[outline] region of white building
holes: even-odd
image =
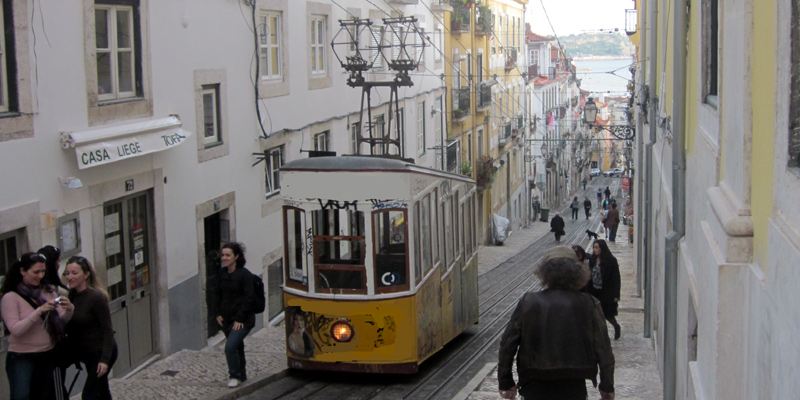
[[[346,76],[331,51],[330,42],[339,29],[338,20],[354,17],[378,19],[387,16],[362,1],[338,0],[347,12],[330,2],[257,0],[252,8],[245,2],[123,0],[31,3],[24,0],[3,1],[6,29],[1,62],[0,157],[3,171],[0,203],[0,278],[20,254],[53,243],[64,250],[63,260],[78,253],[92,260],[102,280],[108,284],[114,327],[121,354],[113,373],[118,376],[156,355],[205,346],[218,330],[207,315],[206,288],[217,267],[216,255],[221,243],[233,239],[247,245],[248,268],[267,281],[268,308],[265,319],[276,316],[281,310],[282,259],[279,168],[284,162],[308,156],[303,150],[333,150],[340,154],[354,152],[352,135],[359,118],[361,91],[345,85]],[[399,90],[404,116],[406,155],[425,167],[437,164],[436,146],[441,144],[442,104],[441,60],[428,48],[413,87]],[[417,16],[426,32],[433,32],[436,21],[425,6],[394,3],[382,9]],[[373,121],[385,122],[387,91],[374,95]],[[392,79],[385,69],[373,78]]]

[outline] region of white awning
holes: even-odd
[[[75,148],[79,170],[117,161],[165,150],[176,146],[184,142],[191,136],[190,132],[182,129],[182,123],[178,116],[172,116],[131,123],[89,129],[81,131],[61,133],[61,142],[64,149]]]

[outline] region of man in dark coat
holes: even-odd
[[[607,186],[604,192],[605,196],[606,199],[610,198],[611,194],[610,188]]]
[[[609,232],[608,236],[609,242],[615,242],[616,235],[618,226],[620,222],[619,211],[618,211],[616,202],[611,202],[611,208],[608,212],[605,219],[604,225]]]
[[[550,224],[551,228],[551,232],[553,232],[555,236],[556,242],[560,242],[560,238],[565,235],[564,226],[565,228],[565,223],[563,219],[558,212],[551,220]]]
[[[583,203],[583,205],[585,212],[585,216],[587,220],[589,219],[591,210],[592,204],[588,197],[585,197],[585,199]]]
[[[585,380],[589,379],[596,384],[598,366],[600,374],[599,388],[602,400],[614,400],[614,358],[600,303],[596,298],[579,290],[588,280],[588,270],[577,260],[574,250],[564,246],[559,246],[549,250],[535,272],[545,287],[543,291],[526,293],[519,302],[501,338],[498,365],[498,383],[500,396],[505,399],[514,399],[518,391],[526,399],[586,400],[587,394]],[[512,372],[515,355],[519,380],[515,382]]]

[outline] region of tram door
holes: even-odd
[[[112,322],[118,347],[119,356],[114,368],[115,375],[120,376],[146,360],[154,351],[151,294],[152,288],[151,277],[155,273],[150,253],[151,223],[150,193],[146,192],[104,204],[104,245],[106,258],[107,282]]]
[[[459,317],[458,308],[460,304],[460,295],[458,291],[460,286],[460,268],[458,264],[458,233],[456,228],[457,224],[457,194],[453,194],[445,199],[441,206],[441,210],[444,232],[445,265],[447,266],[446,276],[441,283],[442,315],[443,339],[446,341],[453,337],[457,329],[457,325]]]

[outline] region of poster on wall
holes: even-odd
[[[112,213],[104,217],[104,230],[106,234],[110,234],[119,231],[119,213]]]
[[[121,250],[120,235],[115,235],[110,237],[106,238],[105,243],[105,248],[106,256],[112,256],[118,254]]]

